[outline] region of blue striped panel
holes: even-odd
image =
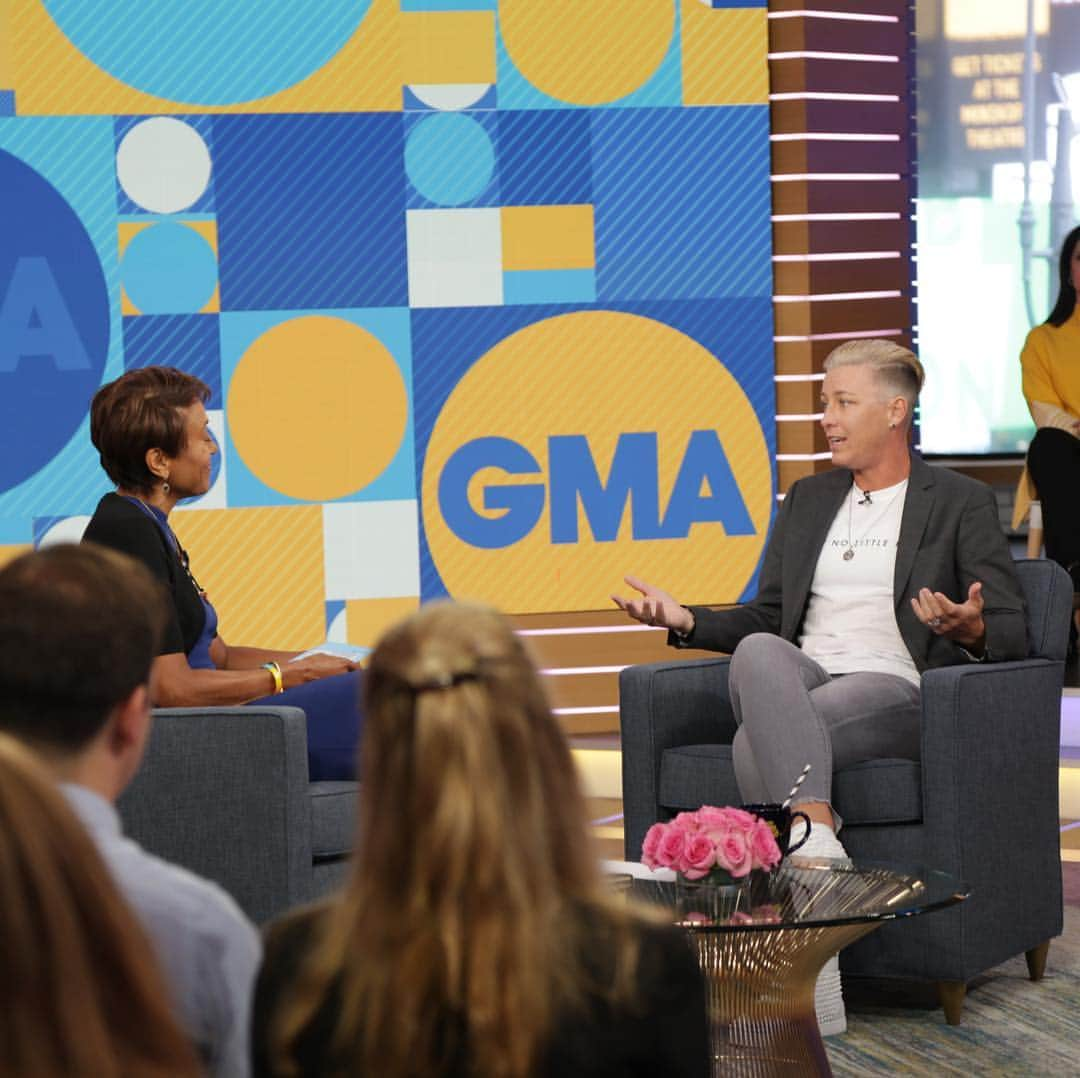
[[[218,319],[216,314],[194,314],[190,315],[131,316],[123,318],[124,353],[125,370],[154,365],[174,366],[201,379],[210,387],[212,396],[207,408],[223,408]]]
[[[398,114],[324,114],[257,116],[227,115],[215,118],[215,193],[218,212],[221,303],[222,310],[325,309],[402,306],[408,304],[402,117]]]
[[[504,305],[595,301],[596,295],[595,269],[591,268],[579,269],[525,271],[505,271],[503,277]]]
[[[507,111],[499,113],[499,159],[500,187],[504,205],[587,204],[593,201],[589,114],[582,110],[543,110],[539,111]]]
[[[769,114],[766,105],[717,108],[596,111],[591,116],[598,296],[601,300],[770,296],[772,289],[769,157]]]

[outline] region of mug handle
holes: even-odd
[[[789,855],[793,853],[803,846],[808,839],[812,825],[810,819],[806,813],[801,811],[791,812],[791,822],[800,817],[804,820],[806,827],[804,834],[797,844],[788,847],[787,854]]]

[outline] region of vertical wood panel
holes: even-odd
[[[795,479],[831,467],[817,415],[822,364],[829,351],[844,340],[865,335],[886,336],[910,344],[912,324],[912,200],[915,190],[912,73],[914,69],[913,0],[815,0],[812,11],[797,0],[770,0],[770,66],[774,233],[775,358],[777,381],[777,453],[779,490],[784,493]]]

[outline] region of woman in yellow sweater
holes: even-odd
[[[1021,356],[1023,392],[1038,430],[1028,450],[1027,466],[1042,505],[1046,554],[1070,571],[1076,592],[1080,592],[1080,310],[1077,306],[1077,291],[1080,286],[1080,226],[1066,235],[1059,261],[1060,290],[1057,302],[1047,321],[1029,331]]]

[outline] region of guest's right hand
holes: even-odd
[[[304,659],[282,664],[281,669],[284,687],[291,688],[304,683],[349,672],[358,668],[356,663],[338,656],[326,655],[314,655]]]
[[[673,596],[631,575],[627,575],[624,579],[629,586],[640,593],[642,598],[625,598],[615,594],[611,595],[612,600],[632,618],[647,625],[668,628],[684,635],[692,632],[695,622],[693,614],[679,603]]]

